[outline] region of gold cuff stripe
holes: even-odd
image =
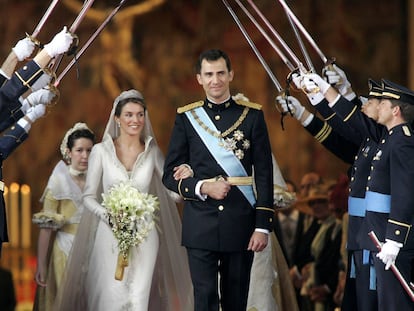
[[[333,118],[336,114],[335,112],[333,113],[329,116],[326,118],[324,119],[327,121],[328,121]]]
[[[268,211],[273,213],[274,211],[275,210],[271,208],[261,207],[256,207],[256,210],[261,210]]]
[[[43,72],[43,69],[40,69],[34,73],[27,81],[24,80],[19,73],[20,72],[15,72],[16,75],[22,83],[23,85],[28,87],[30,86],[30,82],[35,78],[37,77],[39,73]]]
[[[326,122],[324,122],[324,124],[322,128],[318,133],[318,134],[314,136],[317,141],[321,143],[331,134],[332,130],[332,129],[328,123]]]
[[[358,107],[356,106],[354,106],[354,107],[350,113],[347,117],[345,117],[343,121],[346,122],[350,119],[350,117],[354,114]]]
[[[410,229],[412,225],[405,223],[400,222],[390,219],[389,218],[388,222],[393,224],[408,228],[409,229]]]

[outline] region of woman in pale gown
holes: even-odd
[[[65,267],[73,242],[83,209],[82,200],[82,192],[85,182],[88,159],[94,142],[95,136],[85,123],[76,123],[73,128],[67,131],[61,144],[60,149],[63,159],[55,166],[41,200],[43,206],[42,211],[33,215],[33,222],[40,227],[38,242],[37,264],[35,279],[38,286],[34,310],[51,311],[53,303],[64,272]]]
[[[65,285],[60,292],[56,310],[84,310],[103,311],[132,310],[136,311],[157,310],[168,310],[181,311],[193,309],[192,296],[192,288],[185,251],[180,245],[181,226],[177,208],[172,197],[179,201],[179,196],[166,190],[162,185],[161,180],[164,158],[154,138],[143,98],[138,91],[130,90],[121,93],[116,99],[101,143],[95,145],[90,156],[88,174],[83,199],[84,204],[89,212],[85,211],[75,245],[70,264],[67,271]],[[160,203],[160,209],[156,226],[149,233],[144,242],[130,249],[129,264],[125,269],[123,279],[118,281],[114,278],[118,256],[118,244],[111,230],[102,201],[102,193],[107,193],[111,187],[125,181],[129,182],[141,192],[156,195]],[[176,172],[176,178],[185,178],[190,170],[180,167]]]
[[[255,252],[251,273],[247,307],[247,311],[299,311],[294,290],[289,274],[289,270],[280,245],[274,232],[269,233],[269,242],[265,249],[261,252]],[[288,191],[286,184],[274,155],[272,155],[274,192],[274,200],[275,212],[277,213],[278,209],[287,208],[296,201],[296,194]]]

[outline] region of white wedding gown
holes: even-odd
[[[177,208],[172,198],[179,199],[178,195],[165,189],[162,185],[161,180],[164,158],[153,137],[146,136],[144,152],[138,155],[132,171],[128,173],[116,156],[112,136],[106,135],[101,143],[95,145],[90,155],[87,179],[83,198],[86,212],[82,219],[66,275],[66,284],[61,288],[55,310],[116,311],[126,310],[143,311],[181,311],[193,309],[193,298],[192,287],[185,250],[180,244],[181,226]],[[118,255],[117,242],[108,224],[94,215],[102,215],[104,208],[101,204],[103,191],[105,193],[114,185],[127,180],[140,191],[156,195],[160,202],[160,211],[156,221],[157,225],[142,244],[131,249],[129,264],[124,271],[124,275],[121,281],[114,279]]]
[[[123,280],[119,281],[114,278],[118,254],[118,246],[110,227],[107,223],[100,221],[97,229],[95,241],[91,254],[90,261],[88,283],[88,305],[91,310],[147,310],[153,272],[158,250],[159,238],[155,227],[150,233],[146,240],[140,245],[130,250],[129,266],[125,268]],[[156,153],[160,149],[152,147],[150,138],[145,145],[145,151],[138,156],[132,171],[128,172],[115,155],[115,150],[112,139],[107,139],[101,143],[95,145],[90,156],[87,181],[84,193],[84,206],[92,211],[103,208],[99,202],[99,187],[101,180],[103,192],[107,193],[112,186],[128,180],[141,192],[148,193],[151,180],[156,170],[156,159],[161,158]],[[158,171],[163,167],[157,167]]]

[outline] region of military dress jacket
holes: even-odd
[[[182,225],[182,244],[187,247],[205,249],[215,251],[237,251],[246,250],[251,236],[255,228],[272,230],[274,213],[273,206],[273,175],[270,143],[263,113],[260,105],[252,103],[230,99],[228,102],[218,105],[203,101],[197,102],[178,109],[164,168],[163,182],[167,188],[180,194],[184,199],[184,205]],[[216,200],[208,197],[203,200],[196,195],[196,185],[199,181],[226,175],[225,171],[213,156],[196,131],[185,113],[194,111],[198,106],[204,109],[216,128],[224,136],[220,143],[226,143],[226,148],[231,148],[246,171],[248,176],[252,176],[254,169],[254,178],[256,197],[256,202],[253,207],[236,185],[232,186],[227,196],[222,200]],[[176,181],[173,177],[173,168],[184,163],[189,164],[194,172],[194,176],[183,180]],[[210,135],[218,135],[201,123],[202,128]]]
[[[0,88],[0,132],[2,132],[20,119],[24,115],[20,108],[22,105],[18,98],[23,95],[29,88],[43,73],[43,71],[36,62],[32,60],[15,72],[13,74],[10,80],[6,81]]]
[[[24,129],[18,125],[16,125],[7,130],[0,138],[0,201],[0,254],[1,252],[1,247],[2,243],[8,241],[7,226],[4,197],[3,199],[4,185],[2,175],[2,165],[4,160],[29,136]]]
[[[360,232],[359,237],[360,244],[363,248],[376,251],[376,247],[367,234],[371,231],[375,232],[381,243],[388,239],[404,244],[403,249],[414,249],[414,237],[411,228],[414,221],[414,191],[412,191],[412,182],[414,178],[414,134],[410,125],[406,124],[399,125],[389,130],[366,116],[355,107],[338,103],[333,107],[346,121],[359,130],[366,133],[369,138],[378,143],[373,156],[367,181],[365,198],[366,212],[364,227]]]
[[[377,137],[373,139],[366,135],[366,131],[362,131],[357,127],[353,127],[351,122],[344,121],[340,118],[341,112],[338,114],[327,105],[327,101],[325,100],[316,106],[317,109],[326,120],[336,133],[335,145],[330,144],[325,147],[333,149],[338,153],[342,154],[341,158],[342,160],[345,154],[348,158],[353,153],[352,166],[348,172],[350,177],[348,207],[349,219],[348,227],[347,246],[347,250],[357,250],[361,248],[358,242],[359,233],[363,225],[363,219],[365,216],[365,195],[368,177],[370,173],[372,159],[377,147]],[[340,109],[340,106],[345,106],[345,112],[349,107],[356,108],[358,111],[361,103],[357,101],[350,102],[342,97],[340,101],[334,106],[335,110]],[[336,122],[339,118],[340,122]]]

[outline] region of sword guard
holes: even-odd
[[[327,78],[326,71],[334,71],[336,72],[335,68],[333,66],[336,62],[336,58],[334,57],[330,57],[332,58],[329,58],[325,65],[325,66],[322,70],[322,75]],[[333,83],[332,86],[334,86],[341,85],[343,82],[341,78],[337,83]]]
[[[43,49],[43,44],[35,37],[31,35],[26,32],[25,35],[26,33],[26,37],[30,39],[35,45],[37,47],[41,49]]]
[[[57,87],[52,84],[49,84],[48,87],[51,92],[54,93],[55,96],[52,99],[46,106],[48,108],[50,108],[56,105],[58,102],[60,98],[60,92]]]
[[[79,45],[79,38],[76,34],[72,34],[71,32],[72,37],[74,38],[71,45],[66,53],[69,56],[75,54]]]

